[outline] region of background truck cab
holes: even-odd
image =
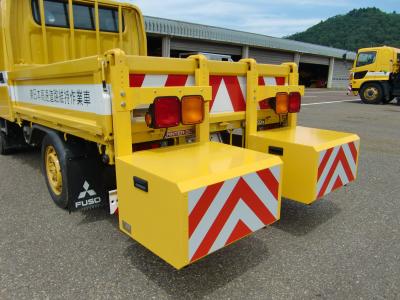
[[[359,94],[363,102],[369,104],[388,103],[400,95],[398,73],[399,73],[400,53],[400,49],[385,46],[385,47],[364,48],[359,50],[358,53],[357,58],[351,71],[351,86],[352,90],[355,94]]]

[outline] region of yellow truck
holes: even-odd
[[[352,90],[355,95],[359,94],[362,101],[367,104],[372,104],[389,103],[395,98],[400,96],[400,74],[399,70],[400,62],[400,49],[385,46],[383,47],[363,48],[358,51],[357,58],[351,71],[350,81]]]
[[[70,211],[100,207],[109,207],[111,214],[117,210],[121,230],[173,266],[180,269],[280,219],[281,196],[309,204],[356,179],[359,151],[358,135],[297,126],[297,114],[300,110],[304,88],[299,86],[297,65],[293,63],[278,65],[257,64],[254,59],[244,59],[238,62],[211,61],[202,55],[194,55],[184,59],[148,57],[143,17],[136,6],[109,1],[1,0],[0,62],[1,80],[0,92],[0,154],[9,154],[16,148],[32,145],[41,147],[43,172],[50,195],[56,205]]]

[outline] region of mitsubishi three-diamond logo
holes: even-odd
[[[90,189],[89,190],[90,186],[89,184],[86,180],[83,186],[84,190],[84,191],[80,193],[78,199],[84,199],[88,194],[91,197],[96,196],[96,192],[94,190]]]
[[[101,197],[98,197],[96,192],[92,189],[91,190],[90,185],[86,180],[83,185],[83,191],[79,194],[77,203],[76,201],[75,203],[75,207],[76,209],[81,208],[97,207],[102,201]]]

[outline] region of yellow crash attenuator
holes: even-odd
[[[279,157],[218,143],[208,142],[202,143],[143,151],[117,159],[117,170],[120,228],[124,232],[136,240],[175,267],[179,269],[219,249],[236,241],[261,228],[278,220],[280,216],[280,193],[281,161]]]

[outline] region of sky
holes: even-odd
[[[303,31],[321,21],[338,14],[344,14],[355,8],[368,7],[377,7],[387,12],[400,11],[399,0],[278,0],[274,1],[270,0],[250,0],[246,1],[234,0],[166,0],[162,1],[158,0],[120,0],[120,2],[130,2],[139,6],[144,15],[191,22],[268,35],[278,37],[283,37],[294,33]]]

